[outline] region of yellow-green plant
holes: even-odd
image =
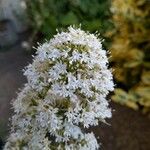
[[[144,112],[148,112],[150,109],[150,51],[150,0],[113,0],[111,9],[113,14],[112,18],[114,23],[115,31],[114,31],[112,44],[110,49],[112,54],[112,63],[114,66],[114,70],[115,78],[118,84],[118,88],[117,88],[113,97],[113,100],[136,110],[141,108]]]

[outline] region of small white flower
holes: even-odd
[[[99,121],[105,122],[105,118],[111,118],[111,111],[108,106],[108,102],[106,99],[107,94],[115,88],[112,79],[112,74],[108,67],[108,60],[105,52],[102,48],[101,40],[97,38],[94,34],[87,33],[79,29],[69,27],[67,32],[61,32],[54,36],[54,38],[40,46],[37,49],[36,55],[33,60],[33,63],[27,66],[24,72],[28,82],[19,94],[13,105],[15,114],[12,118],[12,129],[11,134],[5,146],[4,150],[15,150],[19,149],[26,150],[47,150],[54,149],[63,150],[61,149],[70,150],[98,150],[99,146],[93,133],[84,133],[80,127],[81,126],[87,128],[98,125]]]
[[[58,63],[52,67],[49,71],[50,78],[54,80],[57,80],[62,76],[60,75],[66,73],[66,66],[64,63],[63,65],[61,61],[60,63]]]

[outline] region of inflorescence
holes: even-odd
[[[54,38],[40,46],[37,49],[36,55],[33,60],[33,63],[28,65],[24,71],[24,74],[27,78],[27,82],[15,101],[13,103],[15,113],[12,119],[12,127],[10,136],[4,148],[6,150],[81,150],[98,150],[99,145],[93,133],[85,133],[82,129],[98,125],[99,121],[105,122],[105,118],[111,118],[111,110],[108,106],[108,102],[106,98],[110,91],[113,91],[114,87],[112,79],[112,74],[108,67],[108,59],[106,55],[106,51],[102,49],[101,40],[96,35],[85,32],[79,28],[69,27],[67,32],[61,32],[54,36]]]

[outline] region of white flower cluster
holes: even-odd
[[[37,54],[34,58],[33,63],[26,68],[24,74],[27,78],[28,82],[23,89],[18,95],[17,99],[13,103],[15,114],[12,119],[12,127],[11,134],[4,148],[6,150],[81,150],[97,150],[99,146],[93,133],[84,133],[81,129],[97,125],[99,121],[105,121],[105,118],[111,118],[111,111],[108,107],[108,103],[106,97],[110,91],[113,91],[113,87],[112,74],[107,65],[108,61],[105,50],[102,49],[101,40],[97,38],[94,34],[86,33],[79,28],[69,27],[67,32],[62,32],[55,35],[53,39],[38,47]]]

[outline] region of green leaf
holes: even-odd
[[[134,68],[138,66],[143,62],[141,61],[132,61],[124,63],[124,67],[127,68]]]
[[[78,24],[76,23],[78,23],[78,19],[76,15],[72,12],[67,13],[64,17],[61,17],[63,18],[59,21],[64,25]]]
[[[142,75],[142,82],[146,85],[150,85],[150,71],[145,71]]]

